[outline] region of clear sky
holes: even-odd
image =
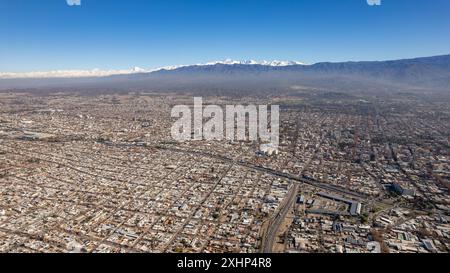
[[[198,63],[225,59],[294,60],[312,63],[323,61],[378,60],[450,54],[450,0],[382,0],[382,6],[369,6],[365,0],[81,0],[81,6],[68,6],[65,0],[0,0],[0,72],[15,72],[66,69],[122,69],[134,67],[152,68],[169,65]]]

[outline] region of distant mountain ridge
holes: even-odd
[[[303,86],[339,90],[352,89],[363,90],[417,90],[421,91],[434,90],[450,92],[450,55],[388,61],[372,61],[332,63],[326,62],[307,65],[297,62],[277,62],[236,61],[228,60],[204,64],[170,67],[149,71],[136,68],[136,73],[132,73],[102,77],[65,78],[51,79],[46,78],[22,79],[0,79],[0,89],[19,88],[71,87],[76,88],[108,88],[166,90],[202,89],[227,90],[249,90],[254,89],[269,90],[290,88],[294,86]]]
[[[295,61],[280,61],[276,60],[270,61],[261,61],[249,60],[239,61],[228,59],[222,61],[208,62],[209,63],[190,65],[181,65],[169,66],[153,69],[146,69],[138,67],[135,67],[131,69],[113,70],[102,70],[98,69],[86,70],[58,70],[48,71],[22,72],[0,72],[0,79],[39,78],[72,78],[95,77],[102,77],[118,75],[124,75],[155,72],[163,70],[175,70],[181,68],[193,66],[212,66],[221,64],[224,65],[258,65],[275,67],[279,67],[297,65],[303,65],[303,63]]]

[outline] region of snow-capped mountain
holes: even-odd
[[[194,65],[174,66],[152,69],[143,69],[138,67],[126,70],[74,70],[24,73],[0,73],[0,90],[12,88],[58,88],[62,87],[83,88],[133,90],[184,90],[209,91],[213,90],[220,91],[241,92],[245,90],[284,90],[289,89],[293,86],[306,86],[328,90],[346,90],[351,89],[363,92],[371,91],[402,90],[437,90],[441,92],[449,92],[450,78],[450,55],[388,61],[372,61],[332,63],[328,62],[305,65],[299,62],[285,61],[242,61],[226,60]]]
[[[274,66],[281,66],[300,65],[304,65],[303,63],[295,61],[280,61],[276,60],[270,61],[260,61],[250,60],[238,61],[229,59],[225,59],[227,60],[221,61],[211,62],[204,65],[215,65],[219,64],[228,65],[253,65]]]
[[[249,60],[239,61],[228,59],[225,60],[205,63],[201,63],[193,65],[179,65],[162,67],[154,69],[145,69],[138,67],[126,70],[102,70],[98,69],[88,70],[59,70],[49,71],[27,72],[0,72],[0,79],[38,78],[72,78],[95,77],[102,77],[118,75],[124,75],[155,72],[165,70],[176,70],[176,69],[194,66],[203,66],[226,65],[256,65],[276,67],[281,67],[295,65],[303,65],[303,63],[294,61],[280,61],[276,60],[272,61],[261,61]]]

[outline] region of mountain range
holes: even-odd
[[[94,77],[101,77],[117,75],[124,75],[142,73],[149,73],[164,70],[174,70],[185,67],[193,66],[195,65],[177,65],[175,66],[168,66],[150,70],[138,67],[127,70],[102,70],[98,69],[88,70],[57,70],[49,71],[27,72],[23,73],[17,72],[0,72],[0,79],[15,79],[38,78],[71,78]],[[212,66],[221,64],[224,65],[257,65],[277,67],[296,65],[302,65],[303,63],[295,61],[280,61],[276,60],[272,61],[261,61],[249,60],[239,61],[228,59],[222,61],[209,62],[204,64],[197,64],[194,66]]]
[[[268,90],[306,88],[314,88],[343,91],[347,90],[368,91],[404,91],[429,92],[436,91],[450,93],[450,55],[388,61],[343,62],[337,63],[325,62],[308,65],[299,62],[289,61],[277,61],[267,62],[227,60],[203,64],[174,66],[151,70],[136,68],[129,70],[105,71],[96,70],[90,71],[68,71],[38,72],[21,74],[7,73],[0,73],[0,89],[51,88],[101,88],[135,90],[246,90]]]

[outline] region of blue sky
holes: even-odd
[[[223,59],[296,60],[311,63],[323,61],[371,60],[393,59],[444,54],[450,54],[450,0],[382,0],[382,6],[368,6],[365,0],[82,0],[82,6],[68,6],[65,0],[0,0],[0,71],[16,72],[64,69],[123,69],[137,66],[147,68],[152,68],[169,65],[197,63]]]

